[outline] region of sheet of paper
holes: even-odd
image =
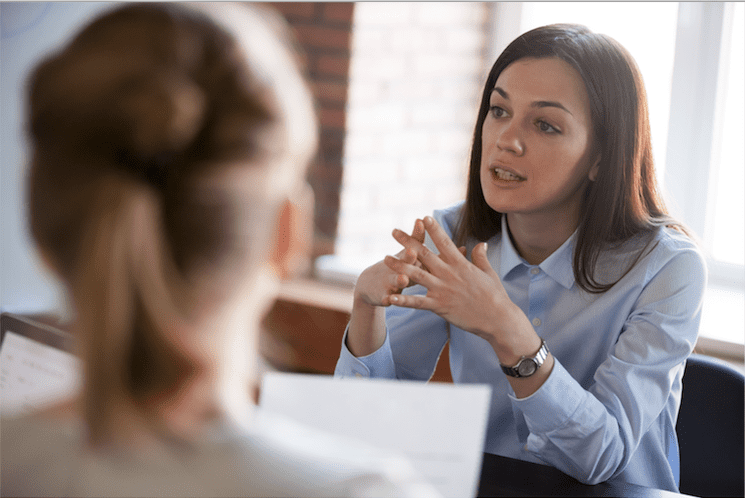
[[[262,384],[260,406],[265,410],[279,413],[312,427],[358,440],[408,457],[416,469],[446,497],[472,497],[477,494],[491,393],[490,385],[460,385],[369,379],[337,379],[327,376],[300,374],[267,373]]]
[[[8,331],[4,337],[0,354],[0,410],[4,416],[13,416],[27,414],[39,408],[64,399],[78,392],[81,384],[81,373],[78,359],[73,355],[12,332]]]

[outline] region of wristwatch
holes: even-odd
[[[545,342],[542,338],[541,341],[541,346],[537,353],[533,357],[522,356],[516,365],[510,367],[499,364],[506,375],[517,378],[522,378],[531,376],[542,366],[548,355],[549,351]]]

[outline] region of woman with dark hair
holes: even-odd
[[[258,338],[262,320],[278,293],[280,280],[290,275],[306,255],[308,219],[301,211],[312,207],[304,175],[316,147],[317,129],[310,93],[300,73],[287,29],[279,17],[262,7],[230,4],[132,4],[109,9],[38,66],[30,78],[28,120],[30,140],[29,211],[31,233],[44,259],[64,283],[76,312],[72,326],[84,372],[81,397],[31,416],[2,420],[2,496],[430,496],[433,489],[415,478],[407,462],[352,445],[262,412],[256,406]]]
[[[614,40],[577,25],[552,25],[526,32],[509,45],[494,64],[485,85],[474,133],[466,201],[417,221],[411,236],[394,229],[394,237],[405,249],[366,269],[358,278],[352,315],[335,374],[426,380],[432,375],[443,346],[450,341],[450,368],[455,382],[491,384],[493,396],[485,451],[554,466],[587,484],[613,479],[662,489],[678,490],[678,449],[675,431],[685,361],[696,343],[706,271],[702,256],[683,226],[668,215],[656,185],[646,98],[641,75],[630,54]]]

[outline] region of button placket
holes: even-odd
[[[543,323],[542,317],[545,307],[545,303],[548,281],[546,274],[542,272],[540,267],[534,266],[529,269],[530,278],[529,285],[529,312],[528,317],[536,331],[540,333],[538,329]]]

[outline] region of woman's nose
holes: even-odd
[[[499,149],[504,151],[511,152],[518,156],[524,155],[524,146],[522,138],[514,123],[509,123],[498,133],[496,145]]]

